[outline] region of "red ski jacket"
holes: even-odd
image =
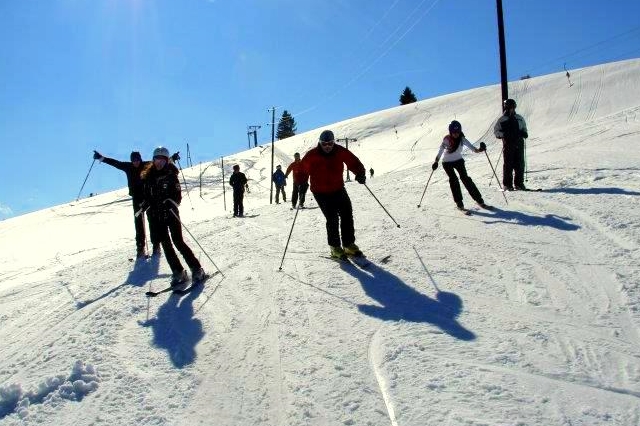
[[[347,149],[335,143],[331,153],[325,153],[318,143],[318,146],[308,151],[304,156],[302,160],[302,178],[310,177],[310,189],[312,193],[330,193],[335,192],[344,187],[343,172],[345,163],[349,171],[357,175],[365,173],[365,168],[358,158]]]

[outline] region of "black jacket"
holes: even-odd
[[[246,186],[248,181],[244,173],[240,172],[233,172],[229,180],[229,184],[233,187],[234,192],[237,191],[244,192]]]
[[[157,170],[152,164],[143,174],[144,182],[144,195],[145,203],[149,205],[150,212],[159,217],[171,217],[168,214],[171,207],[178,215],[178,211],[172,203],[164,201],[171,198],[178,206],[181,202],[181,185],[178,177],[179,171],[175,165],[168,163],[161,170]]]
[[[129,195],[137,200],[141,200],[144,196],[144,190],[141,173],[151,162],[141,162],[141,165],[137,169],[132,162],[123,162],[107,157],[103,157],[102,161],[107,164],[112,166],[126,173],[129,191]]]

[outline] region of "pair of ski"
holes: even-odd
[[[144,294],[148,297],[155,297],[163,293],[171,292],[178,295],[184,295],[189,293],[196,287],[204,284],[207,280],[213,276],[217,275],[219,272],[217,271],[212,274],[205,274],[204,278],[200,280],[196,281],[192,281],[187,287],[171,286],[158,291],[148,291]],[[185,283],[189,283],[188,279]]]
[[[471,210],[464,208],[456,207],[457,210],[468,216],[472,214],[472,210]],[[484,204],[486,205],[482,206],[480,206],[480,208],[491,211],[495,210],[495,208],[493,206]]]
[[[364,269],[370,266],[371,262],[363,255],[359,256],[348,256],[346,254],[339,258],[328,256],[321,256],[327,259],[331,260],[335,262],[354,265]]]

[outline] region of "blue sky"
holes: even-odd
[[[276,107],[276,121],[285,109],[295,116],[299,133],[349,118],[395,106],[406,85],[421,99],[500,82],[495,1],[468,0],[390,0],[384,3],[361,0],[234,0],[4,0],[0,2],[0,149],[0,174],[3,184],[0,193],[0,219],[75,199],[92,162],[92,150],[126,161],[131,150],[139,150],[147,160],[157,144],[184,153],[189,142],[193,163],[210,160],[248,148],[247,125],[259,125],[258,142],[271,142],[269,107]],[[640,56],[640,4],[637,0],[599,1],[503,0],[509,80],[528,74],[535,76],[575,68]],[[126,185],[124,174],[106,165],[94,166],[82,194],[106,192]]]

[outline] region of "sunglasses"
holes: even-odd
[[[323,146],[330,146],[334,145],[334,141],[326,141],[328,142],[322,141],[321,144]]]
[[[163,156],[157,156],[153,157],[154,162],[155,161],[158,160],[162,160],[167,161],[167,158]]]

